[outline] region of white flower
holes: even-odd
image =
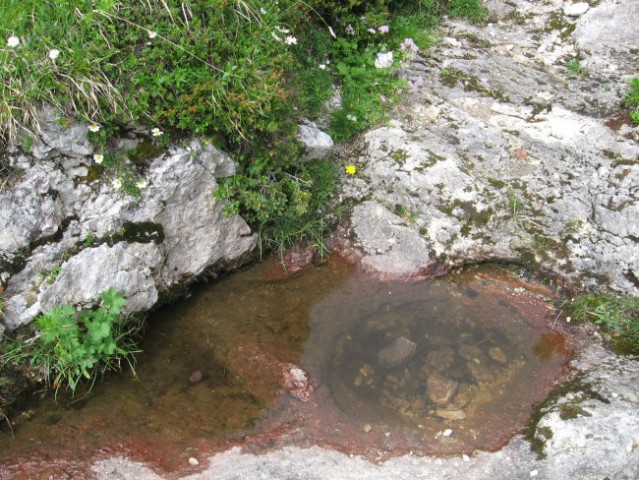
[[[59,56],[60,52],[60,50],[56,49],[52,49],[48,52],[48,56],[51,60],[55,61],[58,56]]]
[[[345,27],[345,32],[349,35],[353,36],[356,34],[355,30],[351,24],[348,24],[346,28]]]
[[[100,164],[103,162],[104,158],[105,157],[101,154],[94,154],[93,158],[96,164]]]
[[[156,31],[148,30],[147,31],[148,36],[151,40],[152,39],[156,38],[157,34],[157,32]]]
[[[336,36],[332,28],[330,27],[332,26],[328,26],[328,29],[331,36],[332,37],[335,39],[336,39]]]
[[[138,180],[140,181],[136,182],[136,187],[140,189],[144,189],[148,185],[146,181],[144,180]]]
[[[290,45],[292,45],[297,44],[297,40],[296,37],[289,35],[284,39],[285,44]]]
[[[114,187],[114,188],[119,189],[122,187],[122,183],[120,179],[119,178],[115,178],[112,183]]]
[[[159,128],[155,127],[157,128],[153,128],[151,131],[152,136],[157,137],[163,135],[164,131],[163,133]]]
[[[325,70],[327,68],[326,65],[327,64],[319,64],[319,69]]]
[[[369,28],[368,31],[369,33],[374,34],[376,33],[376,29],[374,28]]]
[[[384,68],[388,68],[392,66],[393,62],[393,52],[391,51],[386,53],[382,52],[378,53],[374,63],[375,67],[379,69]]]
[[[357,117],[351,114],[345,115],[347,116],[345,117],[349,120],[354,122],[357,121]]]
[[[20,43],[20,41],[18,37],[11,35],[13,36],[8,37],[7,42],[7,46],[11,47],[15,47],[19,45]]]
[[[89,131],[96,133],[100,131],[101,127],[100,125],[96,124],[92,124],[88,127]]]
[[[388,33],[389,31],[389,26],[387,25],[383,25],[378,28],[379,33]]]
[[[267,14],[266,8],[265,10],[262,6],[260,9],[260,11],[263,15]]]

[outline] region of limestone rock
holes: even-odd
[[[0,262],[8,305],[2,322],[11,329],[30,322],[39,312],[61,303],[88,305],[99,301],[99,294],[110,286],[122,291],[129,301],[128,312],[144,311],[153,306],[161,292],[182,281],[189,281],[221,262],[232,263],[254,248],[257,239],[245,222],[238,216],[226,217],[223,204],[211,195],[218,177],[233,174],[235,166],[229,156],[212,146],[193,139],[187,146],[170,148],[166,154],[152,160],[144,173],[148,187],[142,191],[139,201],[116,190],[106,178],[86,183],[76,183],[75,177],[84,162],[88,164],[91,160],[61,155],[58,150],[54,159],[35,163],[20,182],[0,195]],[[50,276],[54,268],[58,275]],[[43,275],[48,281],[38,280]]]
[[[87,137],[89,124],[77,121],[73,121],[67,125],[63,125],[58,122],[59,117],[53,109],[45,108],[41,114],[39,138],[40,142],[36,141],[40,145],[36,145],[34,151],[39,158],[46,158],[50,152],[71,157],[83,157],[92,154],[94,150],[93,146]]]
[[[189,377],[189,382],[193,384],[200,382],[203,378],[203,373],[199,370],[195,370]]]
[[[357,236],[364,253],[362,261],[365,265],[390,276],[399,276],[408,275],[429,267],[430,257],[427,243],[419,234],[411,228],[404,225],[401,219],[377,202],[369,201],[355,207],[352,217],[352,226]]]
[[[304,160],[311,160],[324,159],[331,153],[335,143],[329,135],[318,128],[316,124],[312,122],[308,122],[308,123],[298,126],[297,136],[298,140],[304,144],[305,149]]]
[[[440,405],[444,405],[450,402],[454,396],[458,386],[458,382],[438,374],[431,374],[428,378],[426,384],[426,392],[429,399],[434,403]]]
[[[416,343],[405,337],[399,337],[390,345],[384,348],[378,352],[378,359],[379,363],[388,368],[393,368],[402,365],[411,359],[416,350]]]
[[[469,361],[474,360],[481,360],[485,358],[485,355],[482,349],[474,345],[463,344],[459,347],[458,352],[459,356]]]
[[[582,287],[594,286],[606,277],[614,289],[638,294],[639,256],[632,227],[639,212],[639,203],[633,188],[639,181],[639,129],[635,126],[614,124],[622,113],[619,106],[630,79],[637,75],[633,51],[639,43],[639,30],[632,25],[639,16],[639,0],[623,2],[603,1],[579,17],[566,17],[561,8],[579,4],[557,2],[493,1],[489,3],[505,16],[481,28],[461,22],[448,22],[448,31],[455,42],[443,42],[403,70],[407,79],[429,79],[395,113],[392,121],[363,135],[346,161],[357,164],[362,176],[345,180],[343,196],[362,203],[354,207],[351,217],[353,235],[361,250],[364,263],[382,273],[420,271],[439,260],[449,265],[470,261],[527,259]],[[566,76],[565,58],[581,57],[589,75]],[[409,221],[389,210],[397,206],[411,215]]]
[[[55,235],[60,229],[60,225],[64,217],[63,207],[58,194],[61,183],[61,175],[48,166],[43,166],[27,173],[19,187],[12,191],[0,192],[0,260],[11,262],[18,256],[20,250],[28,247],[32,242]]]
[[[559,398],[545,409],[536,429],[537,439],[543,443],[543,453],[549,458],[546,470],[550,478],[567,471],[579,471],[582,478],[595,478],[598,473],[605,472],[609,478],[636,478],[639,472],[639,397],[636,388],[639,377],[639,362],[620,358],[597,347],[591,347],[588,354],[597,359],[598,366],[583,378],[583,385],[590,385],[590,389],[573,391]]]
[[[590,6],[587,2],[581,2],[579,3],[567,4],[563,6],[563,11],[565,15],[572,17],[578,17],[584,14],[589,10]]]
[[[282,367],[281,381],[284,388],[294,397],[305,402],[310,400],[310,397],[314,389],[307,372],[299,367],[292,364],[283,364]]]
[[[635,0],[628,0],[623,2],[604,2],[596,8],[591,9],[579,19],[574,33],[574,37],[577,47],[592,54],[608,54],[612,51],[632,51],[639,43],[639,32],[636,27],[636,22],[639,17],[639,2]],[[579,6],[584,5],[584,2],[565,7],[571,9],[575,9]],[[579,7],[580,11],[585,7]]]

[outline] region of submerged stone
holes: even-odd
[[[452,399],[458,387],[458,382],[455,381],[442,376],[438,374],[433,374],[428,377],[426,384],[426,391],[429,398],[434,404],[443,405],[449,403]]]
[[[415,352],[416,347],[416,343],[405,337],[399,337],[391,345],[379,351],[378,358],[379,362],[384,366],[391,368],[399,366],[407,362],[412,357]]]

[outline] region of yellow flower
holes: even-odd
[[[356,166],[352,164],[348,164],[350,165],[346,165],[345,170],[348,175],[352,175],[351,176],[356,174],[357,170]]]

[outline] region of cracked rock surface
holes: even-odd
[[[89,306],[99,302],[99,294],[110,286],[122,291],[130,303],[126,307],[128,313],[144,312],[155,305],[160,295],[176,284],[194,278],[219,263],[232,264],[256,246],[256,237],[240,216],[226,217],[223,204],[212,196],[217,178],[233,174],[235,166],[229,156],[196,140],[184,147],[173,147],[164,154],[150,161],[143,178],[148,184],[139,199],[123,194],[112,185],[108,178],[86,176],[94,160],[76,149],[76,156],[70,157],[68,151],[86,132],[86,125],[71,126],[66,136],[75,140],[66,148],[48,145],[44,136],[37,149],[48,161],[41,161],[35,154],[31,160],[15,150],[8,152],[15,164],[30,165],[23,177],[14,187],[0,194],[0,263],[7,304],[2,321],[9,330],[29,323],[39,313],[62,303]]]
[[[531,1],[490,2],[492,22],[478,27],[455,21],[445,25],[442,43],[415,59],[403,73],[421,87],[400,106],[389,125],[372,130],[345,154],[362,174],[345,184],[344,197],[367,200],[353,212],[353,229],[369,265],[394,263],[398,273],[415,271],[417,265],[427,265],[428,257],[454,264],[465,260],[514,259],[554,272],[578,288],[600,284],[631,293],[639,294],[639,200],[639,129],[627,119],[620,105],[631,78],[637,75],[636,47],[639,42],[639,31],[626,24],[629,18],[639,18],[639,2],[602,1],[597,7],[554,0],[545,2]],[[392,247],[370,249],[383,229]],[[361,211],[375,211],[382,208],[388,213],[366,221]],[[564,65],[577,57],[584,71],[576,73]],[[389,259],[398,251],[402,251],[403,266]],[[419,240],[408,240],[410,230]],[[618,18],[622,25],[611,26]]]

